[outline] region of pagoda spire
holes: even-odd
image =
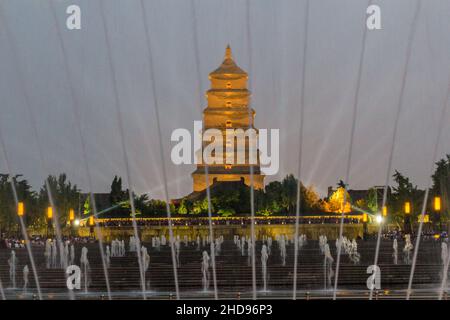
[[[225,60],[230,59],[232,60],[233,59],[230,45],[228,44],[226,48],[225,55]]]

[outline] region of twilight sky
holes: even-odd
[[[298,140],[300,83],[303,67],[306,72],[304,145],[302,179],[307,184],[313,184],[322,195],[329,186],[344,178],[350,134],[351,117],[367,0],[311,0],[307,64],[302,66],[304,0],[250,0],[252,65],[250,74],[257,128],[280,128],[280,170],[278,175],[265,178],[267,182],[298,171]],[[0,128],[15,173],[23,173],[37,189],[47,174],[66,172],[71,180],[83,188],[88,184],[83,163],[59,41],[48,0],[1,0],[0,5],[0,115]],[[249,41],[246,30],[245,0],[146,0],[146,6],[155,66],[156,94],[159,103],[170,198],[180,197],[192,191],[191,165],[176,166],[170,162],[171,132],[177,128],[193,129],[193,120],[201,120],[200,108],[205,108],[204,92],[209,87],[208,74],[221,63],[226,45],[230,42],[236,62],[245,70],[249,70]],[[96,192],[108,191],[114,174],[125,176],[125,164],[120,140],[111,72],[109,67],[99,0],[55,0],[55,6],[64,42],[68,50],[70,76],[73,80],[81,114],[83,135],[87,141],[88,158]],[[406,54],[407,39],[414,11],[415,0],[373,0],[381,7],[382,30],[369,31],[362,78],[350,179],[350,188],[363,188],[384,184],[392,134]],[[450,0],[427,0],[422,2],[408,73],[393,162],[393,167],[412,177],[414,184],[427,185],[440,112],[449,86],[450,68]],[[104,5],[114,64],[117,75],[119,102],[122,114],[134,190],[148,193],[151,197],[162,198],[163,180],[143,23],[139,0],[106,0]],[[75,3],[81,7],[82,29],[70,31],[65,28],[66,7]],[[201,81],[200,95],[194,50],[192,3],[196,5]],[[450,121],[446,121],[439,149],[439,158],[450,151]],[[30,116],[24,103],[24,92],[30,96],[38,128],[38,138],[33,133]],[[18,50],[15,60],[3,29],[3,24],[7,24]],[[44,166],[39,159],[36,138],[40,141],[45,157]],[[16,60],[25,75],[25,86],[20,85]],[[0,155],[0,172],[6,172],[4,158]],[[450,109],[445,116],[450,119]]]

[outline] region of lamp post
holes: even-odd
[[[367,227],[368,219],[368,215],[367,213],[363,213],[362,219],[363,223],[363,239],[366,240],[368,235],[368,225]]]
[[[95,235],[94,234],[94,226],[95,222],[94,220],[94,216],[90,216],[89,219],[90,235],[91,236]]]
[[[52,225],[53,213],[53,209],[50,205],[47,209],[47,239],[49,236],[49,230]]]
[[[433,203],[434,211],[434,218],[435,228],[439,223],[439,232],[442,232],[441,210],[441,199],[439,196],[435,196],[434,199]]]
[[[74,209],[70,209],[69,212],[69,222],[70,232],[70,236],[74,235],[73,234],[73,227],[75,226],[73,226],[75,218],[75,214]]]
[[[18,220],[23,219],[24,215],[24,203],[22,202],[18,202],[17,207],[17,214],[19,218],[20,219]],[[20,229],[19,225],[18,228],[17,233],[19,237],[19,227]],[[22,224],[22,223],[20,220],[19,222]]]
[[[382,218],[383,218],[382,222],[385,226],[386,231],[390,231],[388,229],[387,217],[388,213],[387,206],[383,206],[382,209]]]
[[[411,209],[411,203],[408,201],[407,200],[404,204],[404,212],[405,216],[404,221],[404,229],[406,234],[410,234],[411,232],[411,225],[410,221]]]
[[[24,215],[24,204],[23,202],[19,202],[18,205],[17,213],[19,217],[23,217]]]

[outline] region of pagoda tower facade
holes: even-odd
[[[210,187],[215,182],[238,181],[243,181],[246,185],[250,186],[251,182],[250,171],[250,165],[253,167],[253,185],[255,189],[260,189],[264,188],[264,175],[260,174],[259,151],[256,149],[256,163],[250,164],[249,158],[249,141],[247,137],[245,144],[245,163],[235,163],[231,165],[226,163],[227,155],[226,145],[230,143],[226,137],[226,129],[241,129],[245,131],[250,128],[254,129],[254,121],[255,111],[249,107],[251,94],[247,87],[248,75],[245,71],[238,67],[233,59],[230,46],[227,46],[224,60],[218,68],[209,74],[209,79],[211,83],[211,88],[206,92],[206,96],[208,105],[203,112],[203,130],[212,129],[217,129],[221,131],[223,136],[223,164],[208,164],[208,183]],[[192,174],[194,191],[200,191],[205,190],[207,186],[205,176],[205,164],[203,163],[198,165],[196,170]],[[234,159],[236,160],[239,145],[234,140]],[[203,142],[202,151],[205,146],[210,142]]]

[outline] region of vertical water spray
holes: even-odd
[[[35,280],[36,288],[39,300],[42,300],[42,296],[37,272],[31,246],[25,224],[22,216],[19,216],[19,222],[21,227],[22,235],[25,241],[26,248],[33,272],[33,275]],[[10,177],[10,181],[11,187],[16,205],[17,207],[19,204],[19,200],[16,187],[13,176],[8,154],[6,149],[6,145],[3,136],[2,132],[0,130],[0,145],[5,162],[6,166],[7,173]],[[3,297],[3,288],[0,280],[0,291]],[[0,20],[3,20],[3,16],[1,16],[1,9],[0,11]],[[7,27],[5,25],[5,30]]]
[[[46,167],[46,163],[40,138],[35,115],[31,106],[31,100],[27,91],[25,79],[21,65],[18,59],[18,54],[16,44],[10,33],[7,23],[5,22],[3,26],[3,29],[7,37],[8,42],[10,45],[11,50],[20,85],[23,89],[24,103],[29,116],[30,117],[31,127],[38,151],[39,161],[42,172],[46,173],[51,172]],[[45,180],[45,187],[53,213],[52,217],[57,240],[61,243],[62,237],[59,221],[59,216],[54,201],[48,177]],[[74,293],[70,290],[68,290],[68,295],[71,300],[75,299]],[[38,279],[37,273],[35,268],[33,268],[35,279]],[[0,21],[6,21],[2,15]],[[67,280],[67,274],[64,272],[65,279]],[[24,227],[22,219],[20,225]],[[31,260],[32,266],[34,261],[32,258]],[[4,11],[0,10],[0,14]],[[27,237],[26,232],[25,233],[25,237]]]
[[[149,255],[146,247],[142,246],[141,249],[141,254],[143,262],[143,273],[144,281],[148,290],[149,287],[149,281],[146,280],[146,272],[148,271],[150,263],[150,255]]]
[[[302,70],[300,96],[299,128],[299,142],[298,179],[296,206],[295,228],[294,245],[294,260],[293,283],[293,300],[295,300],[297,295],[297,280],[298,258],[298,253],[299,221],[301,201],[301,177],[302,161],[303,139],[304,118],[305,90],[305,79],[307,59],[308,38],[309,12],[309,0],[306,0],[305,6],[304,27],[304,38],[302,62]]]
[[[24,239],[29,259],[32,267],[33,273],[35,280],[36,288],[39,300],[42,300],[42,296],[37,272],[31,246],[25,224],[22,216],[19,214],[19,222],[21,227],[22,235]],[[8,155],[6,151],[6,147],[1,131],[0,133],[0,146],[2,150],[6,165],[12,191],[15,203],[18,208],[19,204],[19,201],[15,184],[15,179],[12,175]],[[3,288],[0,280],[0,292],[3,292]]]
[[[128,193],[131,210],[132,224],[137,247],[141,248],[136,219],[136,213],[134,201],[134,195],[133,184],[128,156],[128,151],[127,144],[125,141],[125,135],[122,116],[121,113],[121,104],[118,89],[117,76],[113,61],[112,53],[112,48],[110,42],[110,36],[104,11],[104,1],[100,0],[100,11],[107,51],[107,58],[112,80],[114,95],[114,104],[119,130],[120,141],[123,153],[123,158],[125,166],[126,176],[126,182],[128,186]],[[140,250],[137,250],[137,258],[139,267],[141,288],[143,299],[146,300],[146,292],[143,271],[142,259]]]
[[[149,70],[152,94],[156,117],[160,157],[162,168],[162,172],[164,183],[164,194],[166,202],[166,209],[168,221],[168,225],[171,251],[176,297],[178,301],[180,299],[177,270],[176,264],[176,260],[173,238],[173,231],[171,215],[171,211],[169,203],[168,187],[165,164],[165,159],[163,151],[162,134],[160,124],[160,118],[158,100],[156,96],[156,81],[154,75],[153,59],[148,22],[144,1],[140,2],[146,40],[148,60],[149,62]]]
[[[9,269],[9,273],[11,288],[14,289],[17,287],[16,284],[16,275],[17,263],[17,259],[16,254],[14,250],[12,250],[11,253],[10,257],[7,262],[8,262]]]
[[[64,69],[64,74],[69,87],[70,96],[71,98],[71,106],[75,120],[77,133],[79,137],[82,151],[82,158],[86,173],[88,184],[88,192],[92,209],[95,217],[97,214],[97,208],[95,198],[93,192],[93,185],[90,167],[87,158],[86,143],[82,133],[78,99],[77,99],[73,83],[68,66],[68,59],[66,47],[64,43],[53,2],[50,2],[50,5],[54,23],[62,54]],[[94,219],[95,232],[98,239],[99,249],[101,256],[102,264],[105,280],[108,298],[111,300],[111,296],[108,272],[103,248],[103,236],[96,220]]]
[[[90,266],[89,261],[87,255],[89,250],[85,247],[83,247],[81,252],[80,263],[82,268],[83,282],[84,290],[85,294],[88,293],[88,289],[90,282]]]
[[[202,265],[201,263],[202,279],[203,291],[207,291],[209,287],[209,277],[210,279],[209,271],[209,267],[210,261],[209,263],[210,258],[207,252],[205,251],[203,251],[202,256]]]
[[[23,292],[25,293],[27,292],[28,282],[28,278],[29,270],[28,265],[25,265],[23,269],[23,281],[24,283],[23,288]]]
[[[425,193],[421,212],[419,225],[414,251],[408,286],[406,299],[409,300],[411,295],[412,284],[415,270],[420,243],[425,213],[428,201],[428,197],[431,186],[432,180],[431,178],[436,161],[437,161],[439,144],[441,139],[443,129],[445,124],[447,120],[446,115],[447,107],[450,101],[450,80],[447,86],[447,92],[446,96],[444,100],[439,119],[438,130],[434,147],[432,155],[432,160],[429,171],[428,180],[428,184]]]
[[[196,9],[194,0],[191,0],[191,10],[193,25],[194,49],[195,65],[196,69],[197,81],[197,105],[202,113],[201,102],[201,92],[203,92],[201,82],[200,62],[199,51],[199,47],[197,29],[197,20]],[[206,191],[208,206],[208,214],[209,232],[211,239],[214,239],[214,235],[212,223],[212,218],[210,189],[209,178],[208,165],[206,162],[204,168],[205,169]],[[216,275],[216,268],[214,244],[212,242],[210,245],[211,259],[213,278],[214,294],[215,299],[218,300],[218,293]]]
[[[409,35],[408,38],[405,63],[403,68],[403,72],[401,85],[394,123],[393,132],[388,161],[388,165],[383,192],[382,208],[386,205],[387,199],[387,194],[391,172],[392,168],[393,156],[395,149],[395,145],[397,138],[398,126],[403,105],[404,95],[410,60],[412,50],[412,46],[416,30],[417,21],[419,16],[420,8],[421,4],[421,0],[417,0],[416,3],[415,10]],[[378,231],[375,253],[374,265],[378,264],[379,251],[381,240],[381,226]],[[369,299],[372,300],[373,296],[373,289],[370,289]]]
[[[263,283],[263,291],[266,292],[267,290],[267,267],[268,253],[268,249],[266,245],[264,244],[262,245],[261,254],[262,273]]]
[[[254,167],[249,160],[250,176],[250,191],[251,223],[251,233],[252,255],[251,261],[252,263],[252,290],[253,288],[252,297],[255,301],[257,297],[256,278],[256,270],[255,249],[256,245],[255,232],[255,219],[254,196]],[[250,17],[251,19],[250,10],[250,0],[246,0],[246,27],[248,47],[248,55],[249,59],[248,74],[249,74],[248,85],[251,93],[252,90],[251,80],[252,68],[252,51],[251,30]],[[249,117],[249,130],[252,126],[252,109],[248,107]]]
[[[363,32],[361,49],[359,57],[358,73],[356,79],[356,86],[353,103],[352,109],[351,124],[351,129],[349,143],[348,153],[345,176],[344,181],[344,190],[343,209],[341,214],[339,232],[339,239],[342,239],[343,233],[344,218],[345,210],[347,199],[347,194],[346,189],[350,182],[350,172],[351,164],[353,153],[353,145],[356,126],[357,114],[358,107],[359,103],[359,98],[361,83],[366,47],[367,29],[364,16],[362,25],[364,26]],[[339,272],[340,260],[342,245],[337,248],[337,255],[336,268],[334,282],[333,296],[333,300],[336,300]],[[369,7],[373,0],[369,0],[366,7]]]
[[[393,242],[393,252],[392,257],[393,255],[393,261],[394,265],[397,265],[398,263],[398,243],[396,237]]]

